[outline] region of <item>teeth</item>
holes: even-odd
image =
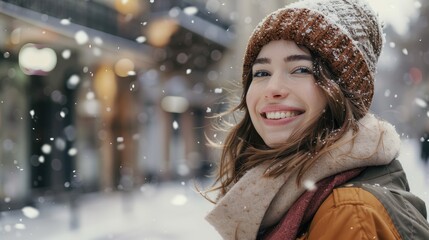
[[[267,112],[266,115],[267,119],[281,119],[286,118],[293,117],[299,114],[295,113],[297,112],[293,112],[287,111],[289,112]]]

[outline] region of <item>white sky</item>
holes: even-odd
[[[418,17],[419,11],[420,6],[421,8],[421,2],[418,0],[369,0],[369,2],[373,7],[380,15],[380,18],[387,24],[392,25],[394,29],[397,33],[402,35],[407,34],[409,28],[409,24],[414,18]]]

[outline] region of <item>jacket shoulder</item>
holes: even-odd
[[[400,235],[397,230],[388,213],[379,200],[369,192],[357,187],[342,187],[334,190],[322,204],[316,213],[311,223],[305,238],[309,240],[318,239],[401,239]]]
[[[379,166],[369,167],[363,171],[361,175],[351,180],[348,184],[361,189],[373,195],[382,205],[397,229],[400,235],[404,239],[429,239],[429,224],[426,218],[427,216],[425,202],[410,192],[406,176],[399,161],[394,159],[391,164]],[[337,189],[347,188],[346,185]]]

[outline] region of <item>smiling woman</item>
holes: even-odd
[[[266,144],[271,147],[285,143],[293,131],[303,126],[313,123],[323,111],[327,103],[326,99],[322,92],[322,88],[318,87],[313,72],[312,57],[307,49],[300,47],[293,41],[280,40],[270,42],[262,48],[253,66],[253,78],[246,96],[246,102],[253,125]]]
[[[304,239],[429,239],[429,225],[426,219],[425,202],[410,193],[405,174],[397,158],[400,150],[400,137],[391,124],[373,115],[369,111],[374,93],[376,67],[382,48],[384,39],[381,25],[376,14],[365,0],[303,0],[274,11],[262,20],[250,37],[244,57],[242,77],[243,94],[238,105],[229,113],[242,112],[244,116],[229,130],[223,143],[216,181],[208,192],[218,191],[214,209],[206,217],[224,239],[277,239],[281,240]]]

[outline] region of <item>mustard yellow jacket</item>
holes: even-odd
[[[429,240],[429,227],[425,204],[422,200],[409,192],[409,187],[405,174],[399,161],[395,160],[390,164],[385,166],[371,167],[366,169],[361,175],[344,185],[334,190],[319,208],[311,222],[306,232],[298,239],[303,240],[362,240],[366,239],[391,240],[401,239],[412,240]]]

